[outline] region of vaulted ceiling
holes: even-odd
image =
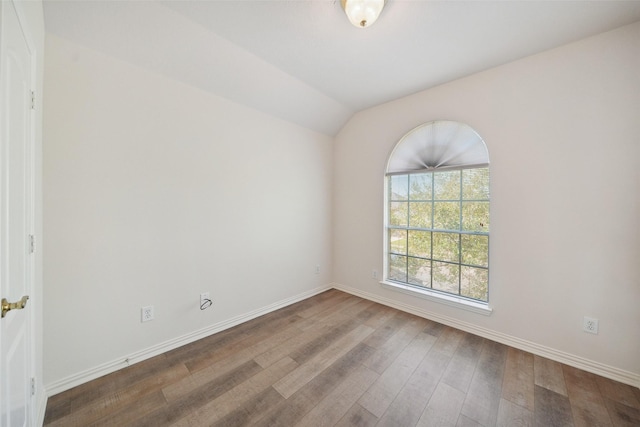
[[[45,0],[44,7],[47,32],[294,123],[333,136],[355,112],[468,75],[583,38],[640,20],[640,1],[430,1],[389,0],[378,21],[370,28],[360,29],[349,24],[338,0],[246,1],[111,1],[73,1]]]

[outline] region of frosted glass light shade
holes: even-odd
[[[342,6],[348,18],[353,25],[360,28],[364,28],[373,24],[378,18],[385,4],[385,0],[341,0]]]

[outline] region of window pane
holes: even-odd
[[[459,262],[459,234],[453,233],[439,233],[433,232],[433,246],[432,250],[433,254],[433,259],[444,261]]]
[[[389,217],[390,225],[401,226],[407,226],[408,206],[408,202],[390,202],[390,213]]]
[[[435,289],[455,294],[458,294],[459,290],[459,265],[453,264],[442,263],[434,261],[433,264],[433,278],[432,287]]]
[[[489,202],[462,202],[462,229],[468,231],[489,232]]]
[[[426,228],[432,228],[432,217],[431,219],[432,207],[431,202],[409,202],[409,224],[411,227]]]
[[[460,230],[460,206],[459,202],[434,202],[434,222],[433,229]]]
[[[461,243],[462,263],[480,266],[484,267],[488,267],[488,236],[472,235],[461,235]]]
[[[410,200],[432,200],[432,173],[426,173],[424,174],[416,174],[410,175]]]
[[[407,267],[407,256],[389,255],[389,279],[407,283],[406,267]]]
[[[484,301],[488,300],[489,192],[489,168],[475,168],[389,176],[387,189],[389,198],[388,211],[389,226],[388,233],[388,264],[387,279]],[[460,230],[481,234],[461,234]],[[450,232],[432,232],[435,229]]]
[[[488,301],[488,269],[483,269],[463,266],[461,272],[461,295],[467,297],[484,301]]]
[[[434,199],[439,200],[460,200],[460,176],[461,171],[457,170],[453,171],[435,172],[433,177],[434,181]]]
[[[422,259],[414,258],[408,258],[408,283],[425,287],[431,287],[431,261]]]
[[[402,201],[408,199],[408,175],[396,175],[390,177],[390,189],[389,200],[397,200]]]
[[[463,200],[489,200],[489,170],[486,168],[480,168],[478,169],[466,169],[462,171],[463,186],[462,190]]]
[[[426,258],[431,258],[431,232],[414,230],[408,230],[408,254],[414,256]]]
[[[407,247],[407,231],[403,230],[391,229],[389,232],[389,240],[390,252],[398,254],[406,255]]]

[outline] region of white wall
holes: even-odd
[[[628,26],[446,84],[357,114],[336,137],[334,152],[334,279],[341,287],[455,323],[538,350],[600,368],[612,367],[616,374],[640,385],[640,262],[640,142],[640,23]],[[439,119],[457,120],[469,124],[486,140],[491,160],[490,304],[495,312],[487,317],[384,289],[371,277],[373,269],[382,271],[383,179],[387,158],[398,139],[420,123]],[[600,319],[599,335],[582,333],[582,320],[585,315]]]
[[[58,391],[86,379],[100,367],[111,369],[123,366],[124,357],[327,286],[330,282],[332,139],[84,48],[54,36],[47,36],[45,86],[44,203],[46,303],[45,312],[45,382]],[[142,324],[140,320],[141,306],[155,305],[155,321]],[[199,311],[199,293],[210,291],[214,304],[212,309]],[[321,266],[321,274],[315,274],[316,264]]]

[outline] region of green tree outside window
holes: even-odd
[[[480,167],[393,175],[388,177],[388,280],[487,302],[488,297],[489,239],[489,167]]]

